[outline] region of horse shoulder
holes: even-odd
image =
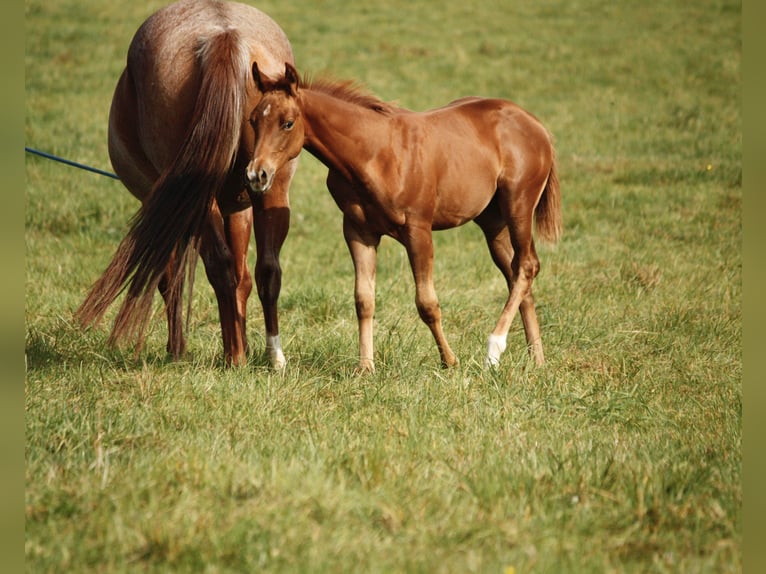
[[[404,213],[392,207],[389,196],[380,190],[375,188],[374,184],[350,181],[339,171],[331,169],[328,174],[326,183],[331,195],[339,208],[357,227],[364,228],[374,233],[395,236],[397,228],[405,223]]]

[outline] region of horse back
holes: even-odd
[[[458,225],[474,218],[483,211],[498,191],[507,198],[528,196],[532,206],[536,203],[553,167],[554,151],[549,133],[537,118],[510,100],[467,97],[421,115],[420,120],[426,140],[420,148],[430,150],[432,180],[436,181],[436,209],[434,213],[434,229],[446,228]]]
[[[239,202],[243,182],[232,175],[248,154],[239,150],[248,114],[258,93],[251,76],[252,59],[259,58],[259,66],[272,69],[293,57],[288,41],[275,22],[256,9],[237,4],[205,0],[182,0],[155,13],[138,29],[129,47],[127,64],[114,93],[109,122],[109,150],[114,169],[132,193],[142,199],[142,205],[109,265],[76,313],[83,325],[97,323],[122,291],[128,291],[114,323],[111,340],[143,333],[155,290],[166,279],[165,297],[167,309],[179,309],[184,280],[193,281],[193,273],[186,273],[215,204],[229,211],[247,209],[251,202]]]
[[[546,178],[554,160],[554,153],[551,135],[538,118],[511,100],[487,98],[464,98],[454,102],[445,108],[445,114],[460,114],[464,122],[472,127],[471,131],[475,136],[478,148],[483,148],[485,153],[494,152],[501,169],[508,174],[513,174],[516,179],[528,174],[523,173],[524,169],[539,172],[539,177]]]
[[[283,68],[285,62],[293,59],[291,46],[283,31],[270,17],[256,8],[238,3],[182,0],[159,10],[149,17],[137,30],[129,47],[126,67],[114,93],[109,119],[109,146],[113,167],[133,193],[140,196],[146,193],[146,183],[154,180],[175,158],[189,130],[202,81],[204,55],[207,47],[220,34],[234,34],[243,48],[239,65],[243,91],[251,101],[257,94],[250,72],[252,61],[258,61],[259,68],[276,73]],[[247,112],[243,111],[242,123],[246,121]]]

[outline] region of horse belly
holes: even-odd
[[[495,170],[488,167],[482,167],[471,171],[469,175],[454,173],[455,170],[446,170],[445,177],[442,177],[437,191],[436,201],[433,219],[433,229],[437,230],[457,227],[475,219],[488,205],[496,191],[497,174]]]

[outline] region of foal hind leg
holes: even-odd
[[[497,212],[487,211],[475,221],[482,228],[494,263],[505,277],[509,292],[509,296],[498,323],[488,339],[487,354],[485,361],[485,366],[496,366],[507,345],[507,337],[516,309],[520,311],[529,352],[539,366],[544,363],[544,358],[539,325],[536,313],[532,291],[532,281],[540,268],[531,238],[531,228],[528,235],[529,239],[528,245],[519,241],[516,252],[512,246],[510,229]],[[517,235],[524,236],[523,229],[515,228]]]
[[[529,351],[538,366],[544,365],[544,357],[542,341],[531,285],[527,293],[521,302],[520,307],[521,318],[524,326],[526,339]]]
[[[457,365],[459,361],[449,345],[443,333],[440,308],[433,284],[433,259],[434,253],[432,236],[429,228],[409,228],[405,243],[415,281],[416,291],[416,304],[420,317],[424,321],[431,331],[440,353],[442,365],[448,367]]]
[[[237,340],[241,340],[242,350],[247,355],[248,349],[246,325],[247,313],[247,302],[252,290],[252,278],[248,265],[247,256],[253,224],[253,214],[251,208],[235,212],[224,218],[224,228],[226,240],[231,252],[236,283],[235,292],[235,303],[236,307],[235,326]]]

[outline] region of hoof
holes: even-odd
[[[491,367],[495,367],[499,365],[501,355],[505,351],[507,343],[506,340],[506,336],[501,336],[491,335],[488,337],[487,350],[487,355],[484,362],[485,368]]]
[[[287,362],[285,357],[281,349],[276,351],[270,350],[269,355],[271,365],[274,370],[280,371],[285,369]]]
[[[281,346],[279,335],[272,336],[267,336],[266,352],[267,352],[272,368],[279,371],[284,370],[287,362]]]
[[[441,364],[442,368],[446,369],[455,367],[459,366],[460,362],[456,355],[451,357],[442,359]]]
[[[354,374],[358,376],[362,375],[373,374],[375,371],[374,361],[370,360],[361,360],[355,369]]]

